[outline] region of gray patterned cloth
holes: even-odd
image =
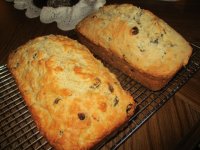
[[[77,4],[79,0],[33,0],[33,4],[38,7],[41,8],[45,6],[53,7],[55,8],[65,6],[72,6],[76,4],[76,2]]]
[[[54,7],[54,8],[64,6],[71,6],[70,0],[48,0],[47,2],[47,6]]]
[[[106,0],[6,0],[6,1],[14,3],[14,7],[19,10],[25,10],[25,15],[29,18],[33,18],[40,17],[40,21],[47,24],[48,23],[56,22],[58,28],[65,31],[72,30],[74,29],[78,22],[79,22],[88,15],[97,10],[105,4],[106,4]]]

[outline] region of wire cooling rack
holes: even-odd
[[[164,105],[166,101],[171,98],[200,68],[200,47],[192,44],[193,49],[193,53],[190,60],[188,65],[178,72],[174,78],[162,89],[160,91],[154,92],[149,90],[133,80],[118,70],[113,68],[106,64],[105,64],[112,72],[116,74],[123,88],[131,93],[137,103],[137,108],[136,113],[132,116],[128,122],[121,127],[98,144],[94,149],[116,149],[123,143],[151,117],[158,109]],[[5,64],[4,66],[0,66],[0,149],[13,150],[13,149],[20,150],[22,149],[47,150],[53,149],[48,143],[42,136],[39,132],[27,108],[19,91],[15,82]]]

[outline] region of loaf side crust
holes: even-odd
[[[25,101],[38,128],[43,135],[55,149],[70,150],[87,149],[91,148],[114,130],[127,121],[129,117],[133,115],[136,104],[130,94],[123,90],[116,78],[114,74],[110,73],[108,69],[104,67],[102,63],[93,57],[93,56],[86,47],[73,40],[63,36],[48,35],[48,36],[39,37],[26,43],[10,54],[8,60],[8,67],[15,79],[21,93]]]
[[[91,50],[91,52],[95,54],[101,58],[107,63],[112,65],[113,66],[117,69],[121,70],[121,71],[129,76],[143,85],[148,88],[154,91],[160,90],[162,88],[170,81],[172,77],[171,76],[167,77],[166,76],[162,77],[159,77],[153,76],[138,69],[133,67],[124,59],[122,59],[119,57],[114,53],[111,52],[113,51],[108,51],[104,48],[100,46],[95,44],[85,37],[79,33],[77,33],[79,39],[81,43],[82,43],[86,46]]]

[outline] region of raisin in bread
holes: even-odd
[[[8,61],[8,66],[18,85],[21,93],[39,129],[49,142],[55,149],[69,150],[74,149],[88,149],[92,147],[115,129],[124,123],[133,113],[135,107],[135,103],[132,97],[127,92],[123,90],[116,78],[107,68],[105,68],[101,62],[94,58],[87,48],[75,41],[66,37],[50,35],[49,36],[39,37],[26,43],[10,54]]]
[[[141,9],[130,4],[123,4],[119,5],[111,5],[105,6],[95,13],[89,16],[83,20],[77,25],[76,30],[79,36],[81,42],[85,44],[90,50],[117,68],[122,70],[122,71],[152,90],[159,90],[172,78],[181,67],[186,65],[192,52],[192,48],[184,38],[161,19],[156,16],[148,10]]]

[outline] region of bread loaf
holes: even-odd
[[[73,40],[63,36],[58,36],[50,35],[37,38],[28,42],[11,53],[8,59],[8,67],[15,79],[22,95],[38,128],[41,132],[55,149],[69,150],[88,149],[92,147],[113,131],[115,129],[124,123],[133,113],[135,107],[135,103],[132,97],[127,92],[123,90],[116,78],[107,68],[105,68],[101,62],[94,58],[87,48]]]
[[[81,42],[85,44],[92,52],[98,55],[103,59],[117,68],[122,70],[123,72],[152,90],[159,90],[174,76],[181,67],[186,65],[192,52],[192,48],[184,38],[161,19],[156,16],[148,10],[141,9],[130,4],[122,4],[120,5],[111,5],[105,6],[95,13],[87,17],[77,25],[76,30],[79,36]]]

